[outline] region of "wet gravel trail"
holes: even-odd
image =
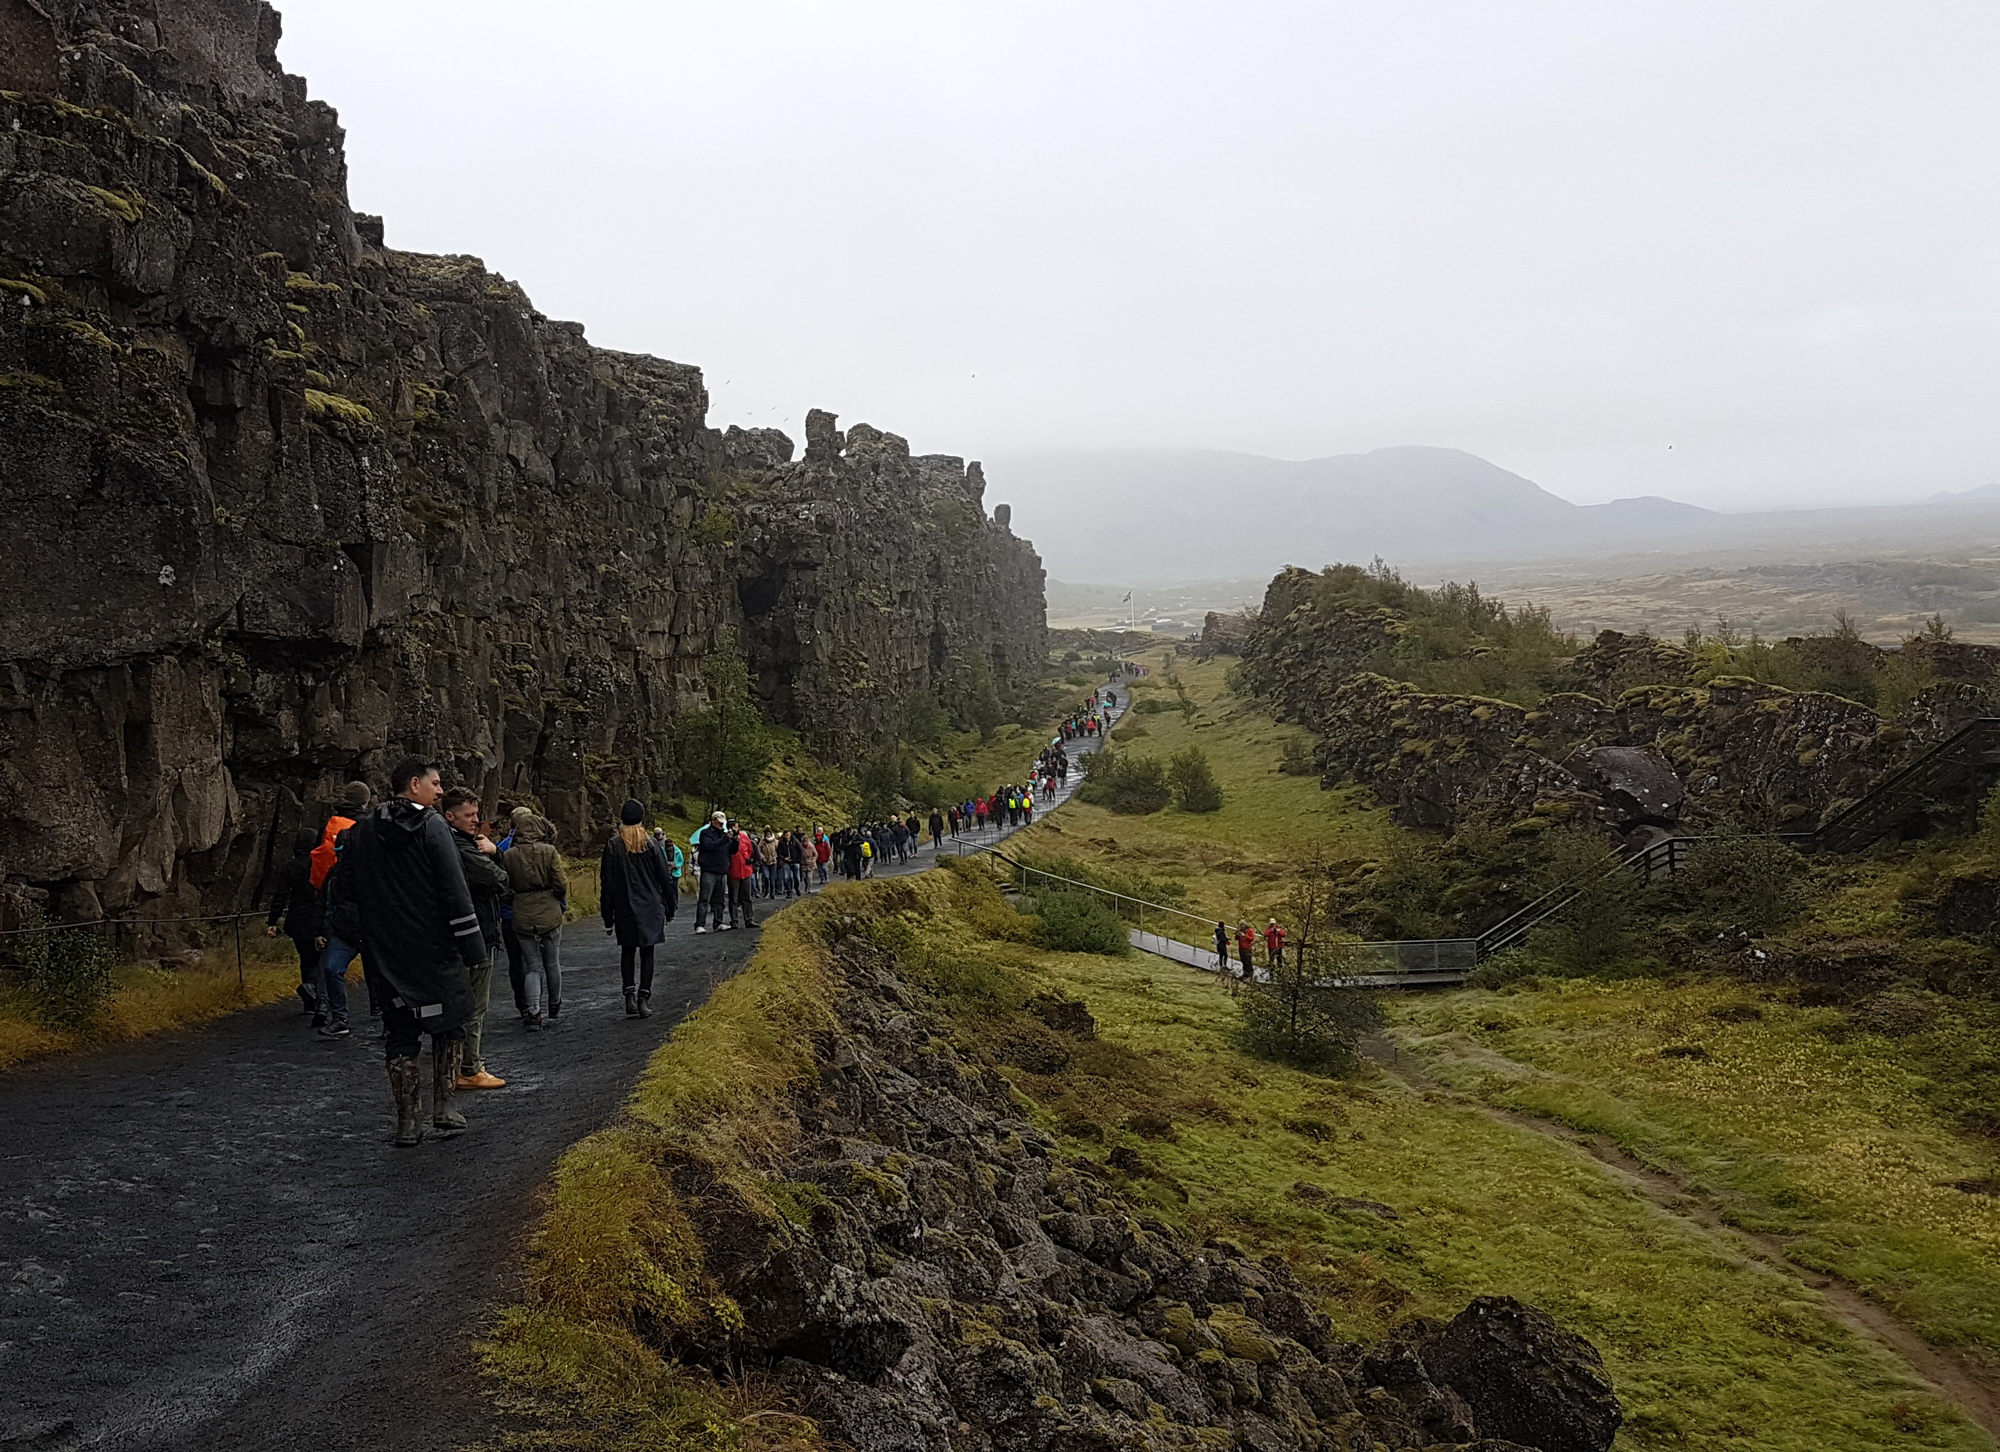
[[[462,1136],[395,1151],[379,1039],[366,1016],[347,1041],[319,1040],[291,1004],[248,1010],[201,1029],[0,1078],[0,1447],[245,1449],[302,1446],[437,1450],[490,1428],[468,1344],[510,1294],[539,1189],[562,1150],[603,1124],[627,1095],[652,1048],[755,948],[757,932],[696,935],[682,916],[662,948],[650,1020],[624,1018],[615,950],[594,922],[567,929],[563,1018],[539,1035],[520,1030],[503,977],[495,986],[485,1057],[507,1088],[459,1096],[471,1126]]]
[[[508,1081],[504,1089],[458,1096],[471,1126],[462,1136],[396,1151],[378,1033],[357,987],[355,1035],[339,1042],[317,1038],[293,1002],[247,1010],[200,1028],[0,1075],[0,1450],[146,1449],[150,1452],[231,1452],[292,1447],[438,1452],[491,1437],[500,1427],[475,1368],[471,1344],[513,1295],[539,1192],[563,1150],[603,1125],[627,1097],[652,1050],[756,949],[758,931],[694,934],[687,900],[659,952],[651,1019],[624,1018],[615,946],[593,920],[565,929],[563,1017],[539,1035],[520,1030],[503,971],[497,972],[484,1047],[488,1067]],[[877,877],[927,870],[935,861],[928,847],[908,864],[878,864]],[[964,845],[991,846],[1012,833],[989,830]],[[758,902],[760,922],[779,905]]]

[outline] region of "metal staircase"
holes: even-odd
[[[2000,718],[1984,717],[1974,720],[1903,767],[1813,832],[1787,836],[1806,851],[1856,852],[1925,813],[1929,806],[1957,790],[1984,768],[2000,764]]]
[[[1985,768],[2000,765],[2000,718],[1984,717],[1975,719],[1898,770],[1812,832],[1773,833],[1776,839],[1807,853],[1859,851],[1927,813],[1933,805],[1963,787]],[[1609,857],[1601,873],[1551,891],[1478,936],[1478,957],[1483,960],[1520,943],[1530,931],[1562,911],[1590,884],[1621,873],[1632,873],[1647,881],[1677,872],[1704,836],[1675,836],[1659,841],[1628,855]]]

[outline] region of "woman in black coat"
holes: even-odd
[[[619,813],[621,825],[603,850],[600,879],[600,915],[607,932],[614,932],[621,951],[621,973],[627,1017],[648,1018],[656,946],[663,940],[665,925],[675,915],[676,899],[669,866],[643,825],[644,807],[635,799],[628,799]],[[635,958],[638,969],[635,995]]]

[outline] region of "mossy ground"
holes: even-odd
[[[1503,992],[1403,998],[1395,1007],[1398,1036],[1440,1077],[1488,1100],[1602,1134],[1719,1202],[1744,1228],[1786,1236],[1791,1260],[1853,1282],[1937,1345],[1958,1347],[2000,1372],[2000,1153],[1954,1124],[1947,1066],[1980,1062],[2000,1035],[2000,1009],[1928,995],[1911,998],[1916,1020],[1891,1033],[1870,1030],[1868,1015],[1798,1004],[1795,994],[1710,978],[1671,981],[1545,981]]]
[[[810,1035],[832,1024],[831,989],[820,925],[857,891],[840,887],[770,921],[749,966],[717,988],[654,1055],[621,1119],[571,1148],[558,1166],[529,1256],[525,1299],[505,1312],[479,1350],[504,1403],[535,1427],[504,1439],[507,1447],[598,1449],[609,1452],[776,1452],[819,1445],[812,1425],[789,1413],[755,1375],[728,1383],[676,1366],[657,1350],[655,1333],[707,1317],[727,1322],[735,1308],[704,1289],[704,1250],[672,1189],[665,1166],[675,1158],[696,1157],[714,1177],[760,1195],[757,1168],[770,1163],[789,1131],[778,1107],[787,1087],[816,1073]]]
[[[289,941],[264,939],[259,923],[245,925],[243,978],[239,987],[233,943],[208,950],[198,966],[169,968],[137,963],[122,964],[116,971],[114,993],[90,1028],[80,1032],[55,1029],[37,1019],[23,987],[0,986],[0,1069],[56,1054],[89,1051],[174,1029],[189,1027],[250,1006],[281,1000],[292,994],[298,982],[297,960]]]

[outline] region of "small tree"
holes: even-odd
[[[1204,751],[1200,747],[1191,746],[1173,754],[1169,760],[1167,772],[1175,804],[1184,812],[1201,813],[1217,811],[1223,806],[1223,796]]]
[[[906,708],[903,739],[914,746],[934,746],[941,741],[950,723],[946,713],[936,700],[927,695],[921,695],[912,699]]]
[[[761,811],[768,804],[760,782],[776,753],[776,744],[750,692],[749,672],[732,639],[726,637],[704,665],[710,700],[704,707],[682,715],[674,722],[673,739],[684,785],[714,804],[736,812]]]
[[[1559,827],[1543,835],[1543,861],[1537,876],[1542,890],[1569,893],[1568,905],[1528,936],[1527,948],[1557,972],[1569,976],[1587,976],[1622,966],[1643,955],[1643,909],[1647,893],[1641,877],[1618,866],[1618,856],[1597,832],[1585,827]]]
[[[1322,1072],[1347,1073],[1357,1064],[1359,1040],[1383,1022],[1379,1003],[1366,991],[1337,985],[1355,972],[1354,939],[1332,929],[1333,902],[1324,866],[1316,860],[1310,877],[1289,894],[1284,912],[1293,922],[1293,939],[1280,963],[1269,968],[1266,980],[1240,983],[1237,992],[1239,1042],[1251,1054]]]

